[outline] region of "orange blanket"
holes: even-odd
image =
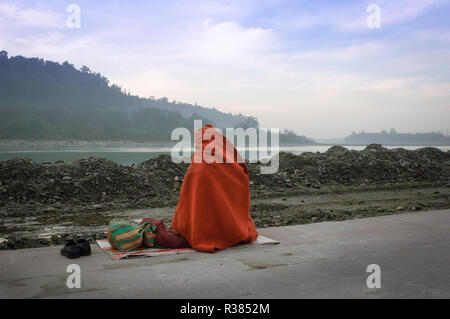
[[[224,249],[242,242],[250,243],[257,238],[258,234],[249,213],[250,201],[248,170],[245,164],[236,162],[238,158],[242,160],[239,154],[229,140],[210,125],[206,125],[202,129],[195,132],[195,149],[192,162],[187,171],[183,182],[178,202],[172,222],[172,229],[180,233],[190,244],[196,250],[213,253],[217,250]],[[202,157],[205,148],[209,149],[214,159],[223,159],[211,163],[211,157]],[[215,131],[211,140],[202,140],[202,135],[207,138],[205,133],[207,129]],[[201,162],[194,163],[195,156],[200,156]],[[227,146],[230,151],[226,152]]]

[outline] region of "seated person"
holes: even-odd
[[[250,199],[248,169],[233,144],[224,136],[210,125],[206,125],[202,129],[195,132],[195,149],[192,162],[187,171],[183,182],[178,203],[172,222],[172,229],[185,238],[194,249],[205,252],[212,252],[230,247],[242,242],[250,243],[256,239],[258,234],[253,222],[249,214],[250,204]]]

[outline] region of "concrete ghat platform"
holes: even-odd
[[[264,228],[259,231],[262,235],[282,241],[280,245],[252,246],[233,248],[214,254],[197,253],[114,261],[94,245],[92,256],[69,260],[59,255],[59,247],[51,247],[10,251],[0,251],[0,298],[322,298],[432,298],[437,297],[450,298],[450,210],[444,210],[386,216],[338,222],[331,222],[285,227]],[[76,262],[81,268],[81,288],[67,289],[66,282],[68,274],[65,267]],[[366,269],[369,264],[378,264],[381,268],[381,288],[369,289],[366,285],[367,276]]]

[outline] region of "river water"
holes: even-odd
[[[59,161],[70,162],[80,159],[92,156],[105,158],[124,165],[129,165],[150,159],[162,154],[171,154],[171,147],[110,147],[88,146],[61,146],[59,147],[22,147],[24,148],[6,147],[0,148],[0,161],[15,158],[28,158],[38,163]],[[300,154],[304,152],[324,152],[329,149],[332,145],[308,145],[306,146],[292,146],[280,147],[280,151],[291,152],[295,154]],[[414,150],[426,146],[387,146],[389,149],[401,147],[410,150]],[[345,146],[346,148],[356,150],[362,150],[366,146]],[[444,151],[450,150],[450,146],[434,146]],[[255,148],[245,152],[247,160],[249,152],[256,152]]]

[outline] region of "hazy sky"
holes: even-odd
[[[0,47],[13,55],[42,58],[62,62],[66,60],[78,67],[85,65],[135,94],[142,96],[167,97],[172,100],[194,103],[228,112],[249,114],[258,117],[261,127],[293,128],[296,132],[315,138],[342,137],[354,131],[376,131],[393,128],[407,132],[439,130],[445,133],[450,130],[450,1],[436,0],[306,1],[259,0],[251,1],[112,1],[75,1],[7,1],[0,0]],[[81,9],[81,27],[73,29],[67,27],[67,5],[77,3]],[[368,28],[366,21],[370,14],[366,10],[369,4],[378,4],[381,10],[381,28]]]

